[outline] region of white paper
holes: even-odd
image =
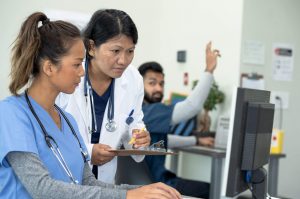
[[[285,81],[290,81],[292,80],[294,60],[294,49],[292,45],[288,44],[273,43],[273,47],[272,51],[273,57],[273,78],[274,80]]]
[[[227,116],[220,116],[218,120],[217,128],[216,132],[215,143],[215,147],[224,148],[224,150],[227,146],[228,133],[229,129],[229,124],[230,118]]]
[[[256,79],[252,79],[247,77],[242,77],[242,87],[245,88],[255,89],[264,90],[265,88],[265,83],[263,78]]]
[[[242,62],[245,63],[251,64],[264,65],[265,63],[265,47],[263,43],[259,41],[253,41],[249,40],[244,42],[243,54],[242,58]]]

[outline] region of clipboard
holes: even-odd
[[[111,152],[115,152],[116,154],[116,156],[122,156],[139,155],[177,155],[177,153],[171,152],[167,152],[151,150],[147,150],[131,149],[111,149],[107,151]]]
[[[241,75],[240,82],[240,86],[244,88],[256,89],[263,90],[265,89],[265,83],[263,75],[262,75],[255,73],[242,73]]]

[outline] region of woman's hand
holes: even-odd
[[[211,72],[212,74],[215,69],[217,65],[217,57],[220,57],[221,56],[219,52],[220,51],[216,49],[212,50],[211,47],[212,43],[210,42],[209,42],[206,47],[206,67],[205,71]]]
[[[109,146],[104,144],[94,144],[92,151],[91,164],[94,165],[102,165],[112,160],[116,155],[116,153],[107,151],[110,149],[113,149]]]
[[[135,138],[135,142],[133,144],[133,148],[146,147],[150,145],[151,139],[150,134],[147,130],[141,129],[143,130],[133,131],[133,137]]]
[[[180,199],[182,198],[180,193],[178,191],[171,187],[165,184],[161,183],[153,183],[155,184],[146,185],[136,189],[128,190],[127,193],[126,199],[137,199],[135,198],[142,199]]]

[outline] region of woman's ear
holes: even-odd
[[[95,53],[95,44],[93,40],[89,40],[89,44],[88,53],[91,57],[94,57]]]
[[[54,66],[50,60],[45,60],[42,65],[42,69],[43,73],[47,75],[48,76],[52,76],[53,72],[57,69],[56,66]]]

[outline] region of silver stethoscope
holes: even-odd
[[[39,124],[41,128],[44,135],[44,138],[48,146],[51,150],[62,167],[70,179],[72,184],[79,184],[79,181],[74,178],[71,171],[67,165],[65,160],[64,160],[63,156],[60,151],[58,145],[52,136],[49,135],[41,121],[37,115],[30,101],[26,90],[25,92],[25,97],[28,105],[32,113]],[[67,123],[77,141],[79,145],[82,157],[84,162],[86,162],[88,157],[88,152],[84,151],[82,146],[76,133],[73,127],[68,119],[61,109],[55,104],[54,106],[63,117]]]
[[[84,87],[84,94],[86,98],[86,102],[88,97],[89,97],[90,102],[91,106],[91,110],[92,114],[93,122],[92,128],[89,127],[89,133],[92,133],[90,134],[97,132],[98,129],[96,119],[95,109],[93,96],[93,92],[90,81],[88,75],[88,65],[89,61],[87,56],[85,62],[85,68]],[[114,132],[117,128],[117,124],[114,120],[114,85],[115,81],[113,78],[111,84],[110,96],[108,102],[108,108],[107,115],[108,121],[105,125],[106,130],[110,132]]]

